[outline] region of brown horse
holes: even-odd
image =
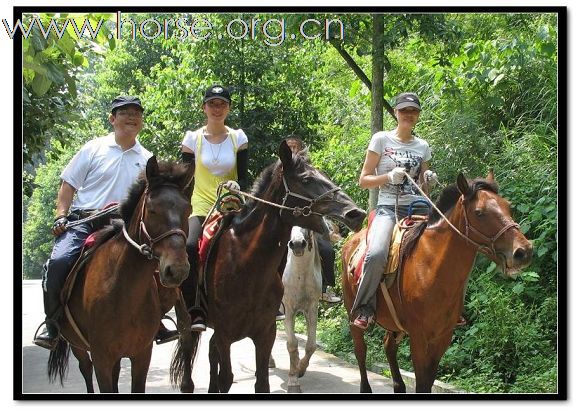
[[[131,361],[131,392],[144,392],[152,349],[152,344],[162,316],[174,303],[161,305],[154,272],[159,267],[159,279],[162,285],[174,291],[188,275],[189,267],[185,245],[191,208],[190,202],[193,167],[165,162],[158,163],[153,156],[147,163],[146,169],[131,189],[127,198],[121,205],[122,222],[98,232],[99,245],[75,283],[67,304],[74,321],[64,316],[61,325],[61,335],[56,349],[52,351],[49,360],[49,376],[53,381],[59,374],[61,383],[68,364],[69,344],[77,359],[89,393],[93,393],[92,372],[94,367],[100,392],[117,392],[121,358],[128,357]],[[79,335],[73,324],[81,331]]]
[[[279,147],[279,160],[265,169],[254,184],[252,196],[277,205],[277,206],[252,199],[247,202],[239,213],[235,215],[209,255],[206,270],[208,313],[208,325],[215,330],[209,344],[210,375],[209,392],[228,392],[233,382],[230,355],[230,344],[249,336],[255,345],[256,367],[255,392],[269,392],[268,362],[276,335],[275,317],[283,295],[283,284],[277,270],[286,251],[292,226],[299,226],[319,232],[323,231],[322,215],[326,215],[342,222],[350,228],[359,230],[365,217],[364,212],[355,205],[352,200],[324,175],[309,164],[301,153],[294,155],[284,140]],[[192,356],[191,349],[182,348],[181,373],[175,377],[190,382]],[[192,389],[182,384],[182,392]],[[179,346],[185,346],[180,336]],[[197,350],[196,346],[193,350],[193,358]]]
[[[447,222],[433,211],[428,221],[414,228],[402,248],[403,260],[400,276],[389,290],[401,326],[409,336],[411,353],[416,379],[416,392],[430,392],[440,360],[450,344],[454,328],[463,306],[463,293],[478,250],[482,252],[503,269],[504,273],[512,277],[531,262],[532,247],[511,217],[509,203],[498,194],[498,188],[491,171],[487,178],[475,180],[469,183],[461,173],[457,179],[457,184],[446,188],[436,204],[461,235],[452,230]],[[399,343],[396,338],[401,333],[388,309],[380,288],[377,294],[376,322],[387,331],[384,340],[384,346],[393,379],[395,393],[402,393],[406,391],[399,369],[396,356]],[[367,232],[365,228],[345,244],[342,253],[342,282],[346,309],[350,312],[357,289],[347,268],[350,257]],[[361,377],[360,391],[370,393],[371,389],[367,377],[365,361],[366,355],[366,344],[363,337],[363,331],[352,325],[350,328]]]

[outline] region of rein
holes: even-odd
[[[499,237],[511,228],[520,228],[517,223],[510,219],[509,222],[492,237],[489,237],[483,234],[470,224],[467,215],[465,207],[465,199],[463,195],[461,195],[461,201],[466,228],[466,234],[464,234],[451,223],[447,218],[435,205],[431,200],[421,189],[413,179],[405,172],[405,174],[409,180],[419,191],[454,231],[464,239],[476,247],[477,250],[485,254],[496,256],[495,247],[495,243]],[[470,230],[490,244],[490,246],[478,243],[469,238],[469,232]]]
[[[183,230],[179,228],[174,228],[169,230],[154,238],[150,237],[143,219],[145,211],[146,198],[149,192],[149,187],[147,186],[142,197],[142,206],[139,221],[139,240],[140,242],[143,234],[148,242],[140,245],[131,238],[126,229],[125,223],[123,223],[122,231],[128,243],[137,249],[141,254],[145,256],[150,260],[154,258],[158,260],[160,257],[153,253],[153,246],[160,241],[172,235],[180,235],[187,241],[187,236]],[[166,184],[160,186],[170,186],[180,188],[176,185]]]
[[[293,192],[288,187],[285,177],[283,175],[282,179],[286,191],[281,204],[265,200],[240,190],[232,189],[229,191],[235,194],[240,194],[244,196],[280,209],[280,215],[284,209],[285,210],[291,211],[294,216],[306,216],[315,215],[322,216],[324,215],[313,210],[313,206],[322,199],[341,190],[341,188],[337,187],[327,191],[316,198],[309,198]],[[290,207],[286,206],[286,202],[289,196],[291,196],[309,202],[309,205],[302,207]],[[219,185],[223,187],[223,183]]]

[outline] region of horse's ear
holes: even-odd
[[[292,161],[292,152],[286,141],[287,140],[282,140],[282,141],[279,147],[279,157],[282,162],[284,170],[288,170],[291,169]]]
[[[487,176],[486,179],[489,182],[495,182],[494,173],[493,168],[490,168]]]
[[[456,181],[458,189],[463,195],[467,195],[469,191],[469,185],[466,178],[465,177],[462,172],[460,172],[457,177],[457,181]]]
[[[154,177],[158,175],[159,175],[159,169],[156,157],[154,154],[153,156],[148,159],[146,167],[146,175],[147,181],[149,181]]]

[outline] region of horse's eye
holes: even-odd
[[[485,214],[484,213],[481,209],[476,209],[475,212],[476,216],[481,217]]]
[[[302,179],[302,183],[304,184],[308,184],[313,180],[310,177],[306,177]]]

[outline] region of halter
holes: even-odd
[[[148,184],[143,195],[143,199],[139,222],[139,241],[142,241],[142,233],[148,242],[140,245],[130,237],[126,230],[125,223],[122,228],[123,233],[127,241],[138,250],[141,254],[146,256],[150,260],[154,258],[158,260],[161,258],[153,253],[153,248],[156,243],[172,235],[180,235],[187,241],[187,236],[183,230],[179,228],[174,228],[169,230],[154,238],[151,237],[148,232],[145,224],[143,220],[145,209],[146,198],[149,192]],[[169,184],[162,185],[163,186],[170,186],[179,188],[177,185]]]
[[[461,201],[463,208],[463,214],[465,222],[465,238],[475,245],[479,250],[492,256],[496,256],[495,243],[501,235],[510,229],[513,228],[519,229],[520,227],[517,223],[510,219],[504,227],[497,232],[495,236],[489,237],[478,230],[474,226],[470,224],[467,214],[465,206],[465,199],[463,195],[461,197]],[[490,246],[483,244],[478,243],[469,238],[469,234],[470,230],[480,237],[484,239],[486,243],[490,243]]]
[[[309,198],[291,191],[288,186],[284,174],[282,178],[284,186],[286,192],[283,198],[281,206],[285,209],[291,209],[294,216],[299,216],[301,215],[306,217],[312,214],[322,216],[324,215],[317,212],[312,211],[312,207],[318,202],[322,199],[329,195],[341,190],[340,187],[336,187],[327,191],[319,196],[315,198]],[[289,196],[290,196],[309,202],[309,205],[302,207],[297,207],[291,208],[286,206],[286,202]],[[280,216],[282,213],[282,208],[280,211]]]

